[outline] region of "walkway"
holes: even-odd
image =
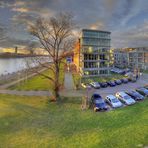
[[[48,91],[25,91],[11,90],[0,90],[0,94],[10,94],[14,95],[27,96],[49,96],[52,94]]]
[[[25,91],[11,90],[0,90],[0,94],[9,94],[13,95],[28,96],[51,96],[51,93],[48,91]],[[78,90],[80,91],[74,90],[69,90],[71,91],[64,90],[60,92],[61,97],[62,96],[69,97],[76,97],[74,96],[80,97],[85,95],[84,90]]]
[[[65,90],[74,90],[75,87],[74,84],[72,76],[72,73],[68,72],[70,73],[66,72],[65,74],[65,78],[64,85]]]

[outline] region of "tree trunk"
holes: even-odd
[[[54,92],[55,101],[59,102],[61,98],[60,97],[59,91],[60,91],[59,77],[59,67],[57,63],[55,65],[56,69],[55,78],[54,90],[52,91],[54,91],[53,94]]]

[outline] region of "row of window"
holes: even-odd
[[[84,62],[84,68],[99,68],[108,67],[107,62]]]
[[[96,46],[83,46],[82,48],[82,52],[88,52],[86,51],[91,52],[89,51],[93,52],[92,51],[97,53],[97,52],[101,53],[99,52],[109,52],[110,49],[108,48],[99,48]]]
[[[96,70],[92,71],[86,71],[85,70],[84,75],[93,75],[104,74],[108,74],[108,70],[101,70],[99,71]]]
[[[104,32],[95,32],[87,31],[83,31],[83,37],[87,37],[100,38],[110,38],[110,33]]]
[[[96,54],[84,54],[84,60],[107,60],[107,58],[108,60],[107,55],[103,54],[98,54],[100,55]]]
[[[110,40],[106,39],[99,39],[87,38],[83,38],[82,43],[83,45],[87,45],[100,46],[110,46]]]

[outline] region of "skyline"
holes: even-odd
[[[81,0],[77,1],[69,0],[32,0],[34,1],[26,0],[0,0],[0,13],[3,15],[0,15],[0,24],[6,28],[7,28],[7,41],[0,41],[0,47],[7,48],[17,46],[24,47],[29,43],[32,38],[27,31],[27,24],[31,22],[34,18],[38,18],[39,16],[44,17],[50,17],[55,15],[61,12],[69,12],[73,14],[74,20],[79,28],[80,29],[86,28],[91,29],[105,30],[111,32],[111,48],[133,47],[137,47],[148,46],[148,33],[147,35],[148,29],[148,4],[146,0],[129,0],[131,1],[125,0],[92,0],[94,1],[86,0]]]

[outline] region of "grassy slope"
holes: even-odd
[[[52,103],[48,104],[48,99],[45,97],[25,97],[5,95],[0,95],[0,147],[40,147],[38,148],[45,147],[71,147],[80,147],[113,148],[134,148],[141,145],[141,144],[145,146],[148,145],[148,104],[148,99],[142,102],[140,102],[132,106],[119,109],[110,112],[100,113],[95,113],[91,110],[83,111],[80,110],[80,100],[73,99],[65,100],[63,104],[57,105]]]
[[[50,88],[50,91],[53,87],[53,85],[51,81],[46,78],[42,77],[44,76],[38,75],[36,76],[35,76],[29,79],[25,82],[22,82],[18,84],[11,87],[10,88],[10,89],[23,90],[49,90]],[[60,82],[62,86],[64,82],[64,65],[61,66],[60,77]],[[50,70],[46,70],[44,73],[47,75],[54,77],[53,76],[53,72]]]

